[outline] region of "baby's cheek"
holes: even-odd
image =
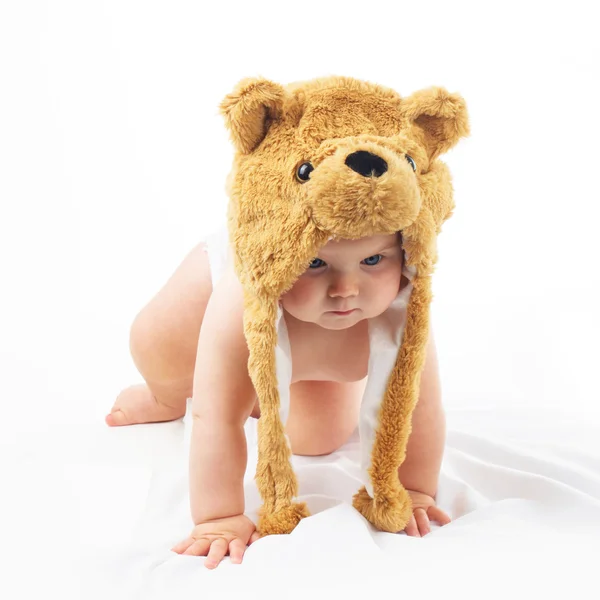
[[[314,303],[315,293],[314,286],[307,282],[299,279],[288,292],[282,296],[282,301],[284,306],[295,307],[302,307]]]
[[[376,289],[380,298],[390,302],[396,297],[400,290],[400,285],[402,277],[401,271],[398,269],[390,269],[386,272],[379,273],[378,285],[373,289]]]

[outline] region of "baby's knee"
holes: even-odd
[[[293,454],[303,456],[321,456],[331,454],[339,449],[348,441],[350,434],[339,438],[328,436],[317,436],[311,435],[301,436],[289,434],[290,443]]]
[[[299,381],[290,386],[290,410],[286,428],[294,454],[310,456],[326,455],[336,451],[348,441],[357,426],[361,399],[365,381],[356,382],[308,381]]]
[[[336,451],[347,443],[355,429],[356,425],[346,424],[346,427],[322,427],[312,421],[308,422],[288,421],[286,428],[286,432],[290,440],[291,448],[293,454],[305,456],[317,456],[328,455]]]
[[[175,379],[190,378],[193,373],[193,365],[189,365],[191,358],[185,356],[181,350],[175,355],[173,341],[168,338],[169,332],[154,320],[148,317],[148,313],[141,312],[134,320],[130,328],[129,343],[129,351],[136,367],[145,380],[162,381],[171,381]]]
[[[135,318],[131,325],[129,333],[129,347],[130,353],[137,368],[147,370],[149,366],[149,362],[153,361],[153,354],[152,350],[155,346],[154,333],[153,329],[148,321],[145,317],[144,313],[140,312]]]

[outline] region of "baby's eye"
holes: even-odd
[[[324,265],[318,264],[314,265],[316,261],[325,264],[321,259],[317,258],[315,258],[309,265],[308,269],[314,269],[319,268]]]
[[[365,261],[369,261],[372,259],[378,258],[383,259],[383,257],[381,254],[378,254],[374,255],[365,259]],[[365,263],[369,266],[374,266],[378,264],[379,264],[380,260],[376,261],[378,262],[372,263]]]

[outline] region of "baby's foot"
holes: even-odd
[[[186,411],[186,402],[182,403],[180,407],[172,407],[159,403],[146,384],[138,384],[126,388],[119,394],[111,411],[105,418],[106,425],[117,426],[157,422],[171,421],[183,417]]]

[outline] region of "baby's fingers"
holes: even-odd
[[[229,551],[231,562],[236,564],[241,563],[244,553],[246,549],[246,545],[242,540],[238,538],[234,538],[229,544]]]
[[[221,561],[227,552],[228,548],[228,543],[227,539],[221,537],[212,541],[208,555],[206,561],[203,563],[206,567],[211,569],[216,567]]]
[[[201,538],[194,541],[183,553],[184,555],[201,556],[205,556],[209,549],[211,542],[206,538]]]
[[[430,519],[440,523],[442,526],[451,522],[451,518],[443,511],[439,507],[435,506],[430,506],[428,512]]]
[[[410,519],[405,528],[405,533],[409,536],[421,537],[416,522],[415,518],[413,513]]]
[[[422,537],[430,533],[430,525],[428,515],[424,508],[418,508],[414,510],[414,515],[421,537]]]
[[[179,554],[180,554],[186,551],[190,546],[194,544],[195,541],[193,537],[188,537],[171,548],[171,551],[175,552]]]
[[[261,536],[258,531],[254,531],[248,543],[248,545],[250,545],[254,542],[261,538]]]

